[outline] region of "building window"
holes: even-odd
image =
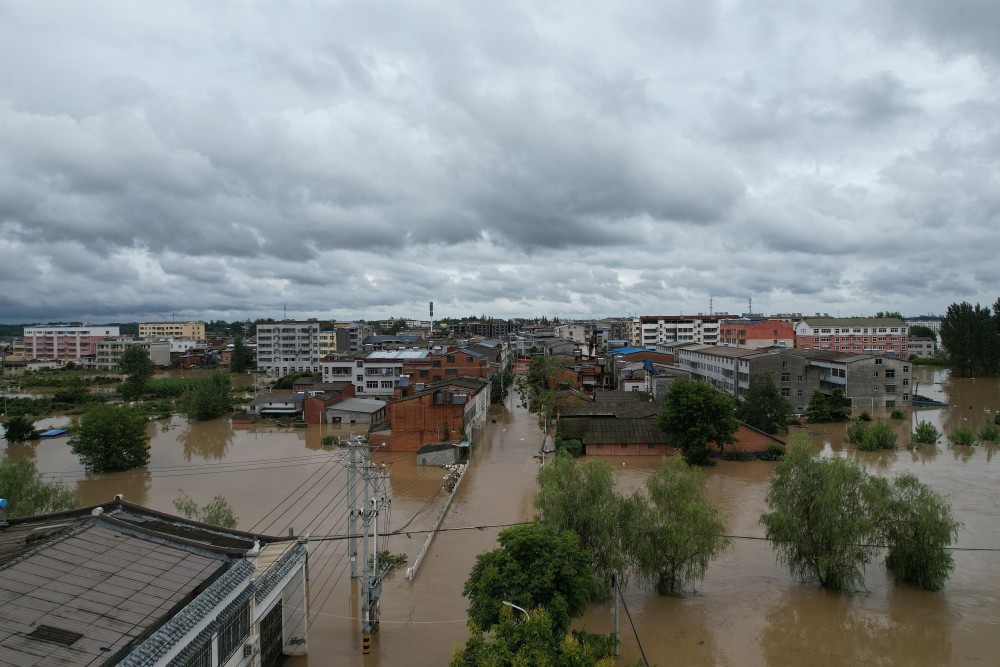
[[[432,360],[432,367],[435,368],[440,368],[441,366],[441,361],[439,360]]]
[[[802,382],[803,380],[803,375],[797,375],[797,380],[798,382]]]
[[[875,361],[876,366],[877,365],[881,365],[882,364],[882,360],[881,358],[877,358]]]
[[[879,377],[879,372],[877,371],[875,371],[873,377]]]
[[[371,380],[366,382],[366,388],[371,389],[377,389],[379,386],[379,381],[375,380]]]
[[[895,377],[895,370],[893,369],[887,369],[885,372],[885,378],[888,379],[894,379]]]
[[[356,377],[356,381],[359,382],[363,381],[364,377],[363,375],[357,375]]]
[[[903,366],[902,372],[904,373],[908,373],[909,371],[909,366]]]
[[[419,370],[418,374],[420,378],[427,378],[429,374],[429,371],[425,369],[421,369],[423,370]]]
[[[787,387],[785,387],[781,389],[781,395],[784,397],[790,397],[791,395],[791,389]]]
[[[797,389],[797,397],[801,398],[802,396],[803,398],[803,390],[799,389],[798,391]]]
[[[380,384],[381,389],[393,389],[394,384],[393,381],[381,381],[381,386]]]
[[[886,393],[896,393],[896,385],[894,384],[887,384],[886,383],[885,388]]]
[[[185,662],[183,667],[212,667],[211,660],[211,644],[207,642],[187,661]]]
[[[602,450],[604,447],[604,445],[603,444],[600,444],[596,445],[596,447],[598,450]]]
[[[232,656],[243,641],[249,635],[250,625],[250,612],[249,603],[246,603],[233,617],[222,625],[218,637],[218,646],[219,664],[224,664]]]
[[[781,382],[789,382],[791,377],[790,373],[785,372],[781,374]]]

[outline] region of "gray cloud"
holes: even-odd
[[[997,52],[989,18],[998,10],[974,3],[818,3],[663,2],[634,5],[553,3],[531,8],[508,3],[468,4],[443,1],[417,4],[244,6],[187,2],[154,7],[98,2],[51,11],[28,3],[0,4],[0,318],[5,320],[112,319],[278,315],[352,317],[421,314],[432,299],[442,315],[671,313],[742,309],[751,295],[757,311],[939,311],[955,300],[993,302],[998,281],[992,235],[1000,208],[1000,101],[992,82]]]

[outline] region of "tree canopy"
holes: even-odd
[[[130,345],[123,351],[118,364],[119,370],[126,375],[126,380],[121,386],[121,394],[124,399],[130,401],[140,399],[144,394],[147,384],[155,372],[155,366],[150,358],[147,350],[138,345]]]
[[[449,663],[450,667],[512,667],[516,666],[561,667],[588,667],[596,665],[614,666],[615,662],[612,656],[616,642],[614,637],[583,632],[564,633],[559,631],[552,617],[544,607],[527,610],[525,614],[504,605],[498,623],[494,625],[493,632],[489,636],[475,630],[465,645],[456,648]]]
[[[660,471],[645,481],[650,504],[639,494],[634,495],[629,505],[632,509],[628,523],[635,528],[636,536],[629,541],[639,578],[651,582],[661,595],[681,595],[688,586],[703,578],[711,561],[728,548],[731,542],[726,536],[720,510],[706,500],[703,493],[705,471],[689,466],[677,456],[663,457]]]
[[[20,415],[15,416],[9,416],[3,424],[4,430],[4,436],[8,443],[24,442],[36,439],[38,438],[38,432],[34,427],[33,420]]]
[[[708,449],[710,443],[717,443],[720,448],[734,441],[734,434],[739,426],[736,399],[704,382],[679,379],[671,383],[665,397],[664,408],[659,417],[658,423],[663,430],[673,435],[676,444],[683,452],[685,461],[692,465],[714,465]]]
[[[786,430],[791,413],[791,407],[787,400],[782,396],[772,374],[768,373],[754,373],[750,377],[748,389],[740,405],[740,416],[744,422],[753,427],[772,434]]]
[[[233,373],[243,373],[254,368],[254,352],[244,342],[243,337],[236,337],[234,341],[234,346],[231,357],[231,369]]]
[[[835,389],[829,396],[818,390],[813,392],[806,410],[806,418],[811,423],[845,422],[851,419],[851,401],[844,396],[842,389]]]
[[[915,337],[924,338],[936,339],[936,334],[933,329],[924,325],[910,325],[908,328],[908,334],[911,339]]]
[[[8,500],[7,514],[8,518],[14,518],[60,511],[77,507],[76,495],[60,482],[46,482],[38,472],[34,463],[28,460],[14,461],[4,458],[0,463],[0,494]]]
[[[126,406],[95,404],[88,409],[71,435],[69,445],[88,472],[100,473],[126,470],[145,465],[149,459],[145,418],[139,413]]]
[[[184,392],[178,405],[179,411],[193,421],[204,421],[214,419],[225,414],[231,409],[230,390],[230,377],[222,373],[213,373],[211,376],[200,378]]]
[[[991,309],[966,302],[950,305],[941,324],[940,334],[942,345],[946,349],[949,360],[961,376],[992,376],[1000,372],[1000,297]]]
[[[583,614],[594,590],[594,576],[587,553],[581,546],[578,537],[570,531],[559,532],[538,522],[505,529],[498,534],[499,548],[479,555],[463,589],[463,595],[471,601],[468,613],[471,627],[487,632],[501,621],[505,601],[526,609],[545,607],[552,618],[553,632],[560,637],[566,634],[571,620]]]
[[[186,518],[227,528],[236,528],[238,521],[233,510],[226,499],[220,495],[215,496],[213,500],[203,506],[199,506],[191,497],[182,490],[180,490],[178,497],[173,500],[173,504],[176,510]]]
[[[862,465],[852,459],[841,457],[815,457],[807,441],[796,437],[785,457],[777,466],[767,496],[768,511],[760,520],[781,561],[787,565],[792,574],[803,579],[816,581],[827,589],[851,591],[863,587],[865,566],[887,545],[886,565],[898,581],[907,581],[930,590],[940,589],[954,566],[946,547],[956,538],[959,524],[952,519],[949,505],[943,498],[910,474],[903,475],[891,483],[881,477],[869,475]]]

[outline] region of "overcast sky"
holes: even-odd
[[[7,322],[244,318],[281,315],[328,318],[427,317],[427,301],[435,301],[435,315],[562,316],[744,312],[751,297],[754,312],[940,313],[955,301],[991,303],[1000,295],[1000,38],[1000,3],[995,0],[840,0],[446,2],[136,2],[0,0],[0,320]]]

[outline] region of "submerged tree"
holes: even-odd
[[[214,419],[227,413],[231,409],[230,392],[230,380],[227,375],[220,373],[213,373],[211,376],[199,379],[189,388],[185,391],[178,406],[181,412],[191,420],[202,421]]]
[[[749,385],[745,395],[740,405],[740,415],[743,421],[753,427],[771,434],[786,430],[791,413],[791,407],[786,399],[782,397],[772,374],[768,373],[755,373],[750,376]]]
[[[120,371],[127,376],[121,387],[121,396],[128,401],[139,400],[143,395],[149,381],[155,373],[155,366],[150,358],[148,350],[138,345],[130,345],[122,352],[118,365]]]
[[[470,625],[481,631],[488,631],[501,621],[505,601],[529,610],[543,605],[552,616],[553,630],[559,637],[565,635],[572,619],[582,615],[594,591],[594,574],[590,566],[587,552],[582,548],[576,535],[569,531],[558,532],[537,522],[505,529],[498,534],[499,548],[479,555],[463,589],[463,595],[471,601],[468,613]]]
[[[14,443],[30,441],[38,438],[38,432],[35,428],[32,420],[23,416],[9,416],[3,424],[4,430],[4,436],[8,443]]]
[[[821,586],[835,590],[853,590],[863,585],[863,569],[877,553],[881,511],[881,505],[871,497],[880,491],[860,464],[848,458],[818,458],[813,456],[811,446],[796,436],[783,459],[778,463],[766,499],[770,511],[761,517],[767,538],[772,541],[779,559],[788,566],[792,574],[803,579],[818,581]]]
[[[0,494],[8,500],[7,513],[8,519],[60,511],[77,507],[77,502],[73,493],[62,482],[46,482],[38,472],[34,463],[28,460],[14,461],[4,458],[0,463]]]
[[[680,595],[693,584],[703,578],[711,561],[728,548],[732,542],[724,534],[724,526],[719,509],[704,498],[705,472],[689,466],[677,456],[663,458],[660,470],[646,481],[646,487],[651,505],[638,493],[629,502],[634,511],[629,523],[636,536],[629,540],[639,578],[652,582],[660,595]]]
[[[676,445],[681,448],[685,461],[692,465],[711,465],[715,462],[710,456],[709,445],[714,442],[722,449],[725,444],[732,444],[738,425],[736,398],[717,390],[707,383],[688,380],[675,380],[670,384],[658,422],[662,430],[673,435]]]
[[[539,469],[538,475],[539,491],[534,503],[543,521],[557,531],[568,530],[578,535],[581,546],[590,554],[590,562],[596,576],[598,597],[605,598],[610,594],[612,577],[617,575],[620,579],[629,567],[628,538],[624,517],[625,501],[615,490],[613,473],[609,464],[604,461],[592,459],[578,464],[569,452],[559,450],[550,464]]]
[[[186,518],[227,528],[236,528],[238,521],[233,510],[226,499],[220,495],[215,496],[213,500],[203,506],[199,506],[191,497],[182,490],[179,490],[179,496],[172,501],[175,509]]]
[[[892,485],[892,496],[884,526],[885,537],[889,548],[885,563],[897,582],[909,582],[927,590],[939,590],[944,584],[954,567],[952,555],[946,548],[956,539],[961,524],[952,519],[950,505],[938,494],[912,474],[908,473],[895,479]]]
[[[89,473],[122,471],[145,465],[149,459],[145,418],[139,413],[126,406],[94,404],[83,416],[69,439],[69,445]]]

